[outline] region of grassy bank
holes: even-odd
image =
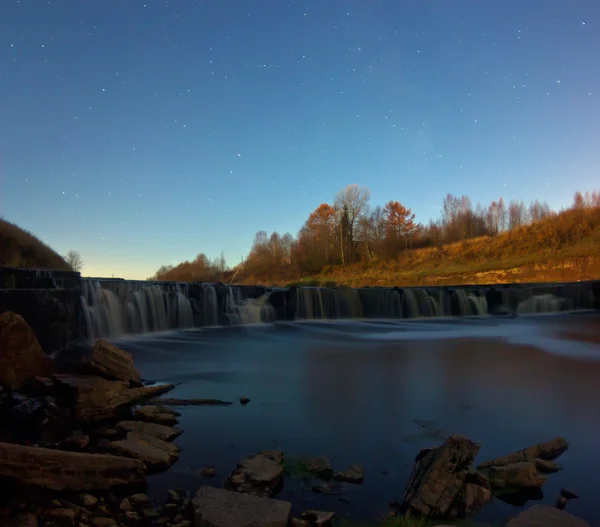
[[[470,239],[437,247],[404,250],[396,258],[385,260],[381,259],[347,266],[331,266],[314,275],[273,281],[267,278],[253,275],[243,277],[243,282],[283,285],[297,284],[312,285],[383,286],[415,286],[567,281],[589,280],[600,279],[600,208],[579,210],[569,210],[540,222],[496,235]]]
[[[15,267],[60,270],[70,271],[69,266],[61,256],[48,246],[32,234],[7,221],[0,218],[0,265]]]

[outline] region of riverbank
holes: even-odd
[[[348,488],[362,486],[373,470],[358,464],[302,455],[288,450],[264,450],[248,453],[230,468],[210,465],[198,469],[198,483],[193,492],[170,487],[159,500],[144,494],[147,478],[166,470],[167,475],[182,453],[181,438],[197,443],[207,431],[196,428],[176,428],[186,407],[196,407],[195,422],[214,408],[223,408],[236,421],[235,406],[243,413],[264,412],[259,401],[242,398],[239,402],[207,400],[185,401],[171,397],[155,399],[158,394],[174,389],[174,384],[151,384],[142,381],[131,355],[101,340],[84,360],[56,361],[40,360],[41,351],[27,325],[13,314],[2,314],[3,327],[12,327],[10,340],[2,333],[2,390],[3,435],[0,447],[0,477],[14,485],[12,494],[4,493],[3,515],[24,525],[176,525],[243,526],[240,520],[227,515],[233,510],[242,510],[247,517],[278,518],[279,523],[259,523],[255,525],[327,525],[337,516],[327,509],[298,511],[297,520],[290,520],[292,503],[284,499],[300,487],[330,506],[347,495]],[[562,437],[475,467],[474,461],[480,445],[463,436],[436,436],[437,446],[413,452],[417,457],[405,492],[402,484],[388,489],[399,498],[388,511],[381,511],[388,525],[419,526],[430,519],[450,520],[473,515],[501,496],[522,496],[540,489],[559,467],[551,461],[568,448]],[[423,508],[431,492],[441,493],[435,507]],[[420,422],[425,434],[431,434],[430,423]],[[237,430],[248,430],[239,422]],[[564,508],[565,502],[558,500],[557,505]]]

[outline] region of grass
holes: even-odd
[[[0,219],[0,265],[14,267],[59,270],[70,271],[69,266],[61,256],[31,233],[20,228],[16,225],[1,218]]]

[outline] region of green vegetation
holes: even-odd
[[[7,221],[0,218],[0,265],[4,266],[58,270],[68,271],[70,268],[66,261],[57,253],[32,234]]]

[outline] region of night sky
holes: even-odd
[[[162,264],[175,264],[203,252],[214,258],[223,250],[231,266],[247,253],[257,230],[296,233],[312,210],[352,182],[372,189],[372,206],[395,199],[412,208],[420,222],[439,217],[444,194],[468,194],[473,201],[546,199],[554,209],[570,204],[574,191],[600,187],[600,2],[596,0],[437,0],[345,0],[314,2],[276,0],[200,1],[110,0],[0,0],[0,215],[31,231],[62,254],[75,248],[85,261],[84,275],[145,279]]]

